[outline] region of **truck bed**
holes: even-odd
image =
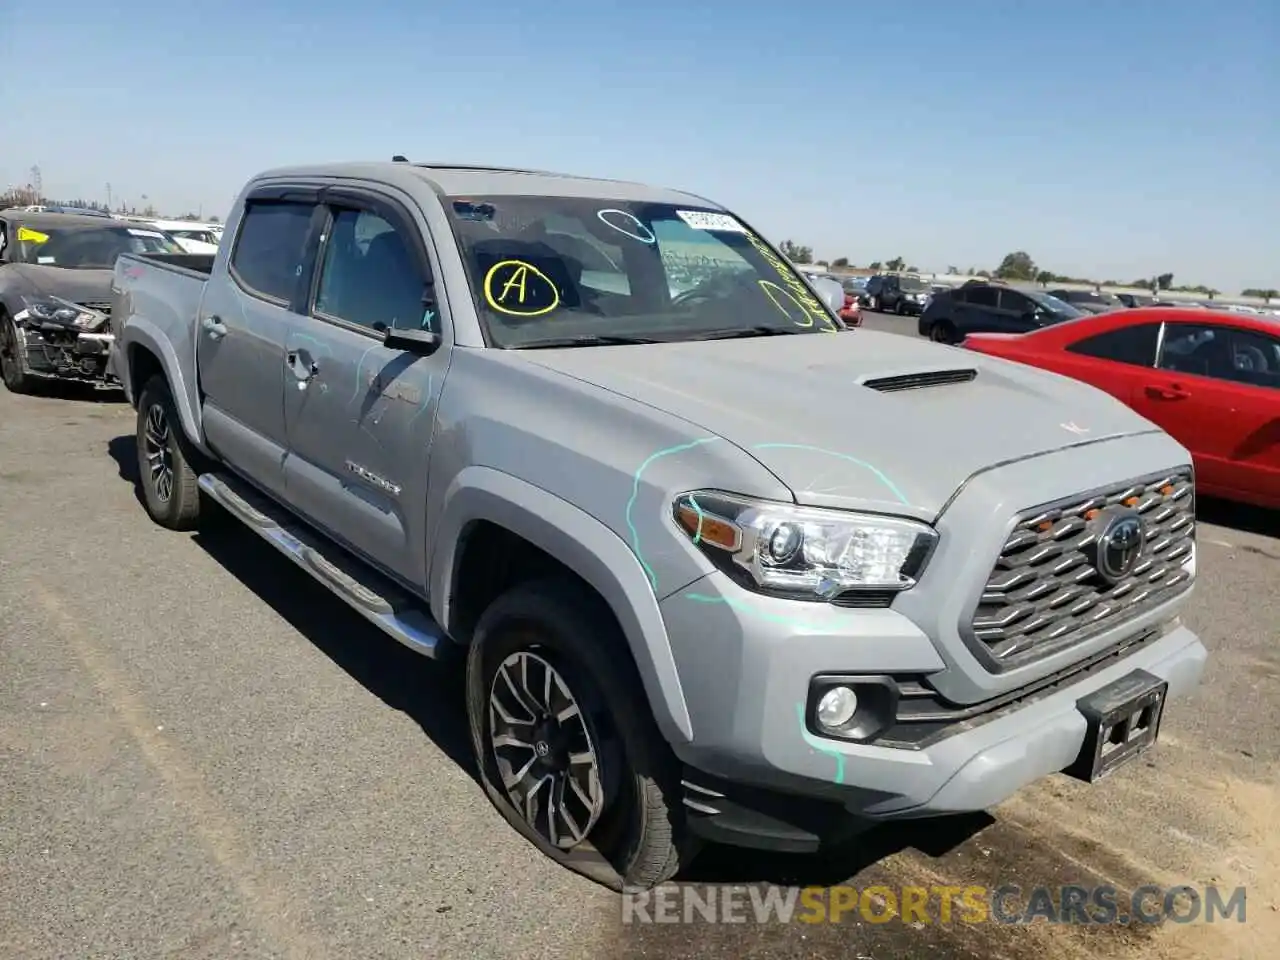
[[[145,254],[128,254],[129,257],[146,263],[161,265],[172,268],[177,272],[198,274],[202,279],[206,278],[211,274],[215,258],[215,254],[198,254],[184,253],[178,254],[149,253]]]

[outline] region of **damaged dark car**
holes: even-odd
[[[13,393],[28,392],[38,381],[71,380],[111,386],[107,362],[115,339],[111,328],[112,270],[120,253],[182,254],[181,248],[159,231],[137,224],[89,216],[27,212],[14,209],[0,211],[0,368],[5,386]]]

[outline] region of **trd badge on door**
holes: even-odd
[[[373,473],[366,468],[347,459],[345,466],[349,471],[372,485],[394,496],[398,496],[402,490],[401,486],[385,479]]]

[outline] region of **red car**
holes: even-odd
[[[1195,464],[1197,489],[1204,494],[1280,510],[1280,322],[1262,316],[1183,308],[1141,307],[1056,323],[1025,334],[971,334],[963,340],[962,347],[1066,375],[1107,391],[1168,432],[1191,451]]]
[[[861,325],[862,319],[860,313],[860,309],[856,297],[850,293],[846,291],[844,295],[844,304],[839,313],[840,319],[849,327],[856,327]]]

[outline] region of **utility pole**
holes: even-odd
[[[107,205],[107,211],[108,213],[112,212],[112,185],[108,182],[106,183]]]

